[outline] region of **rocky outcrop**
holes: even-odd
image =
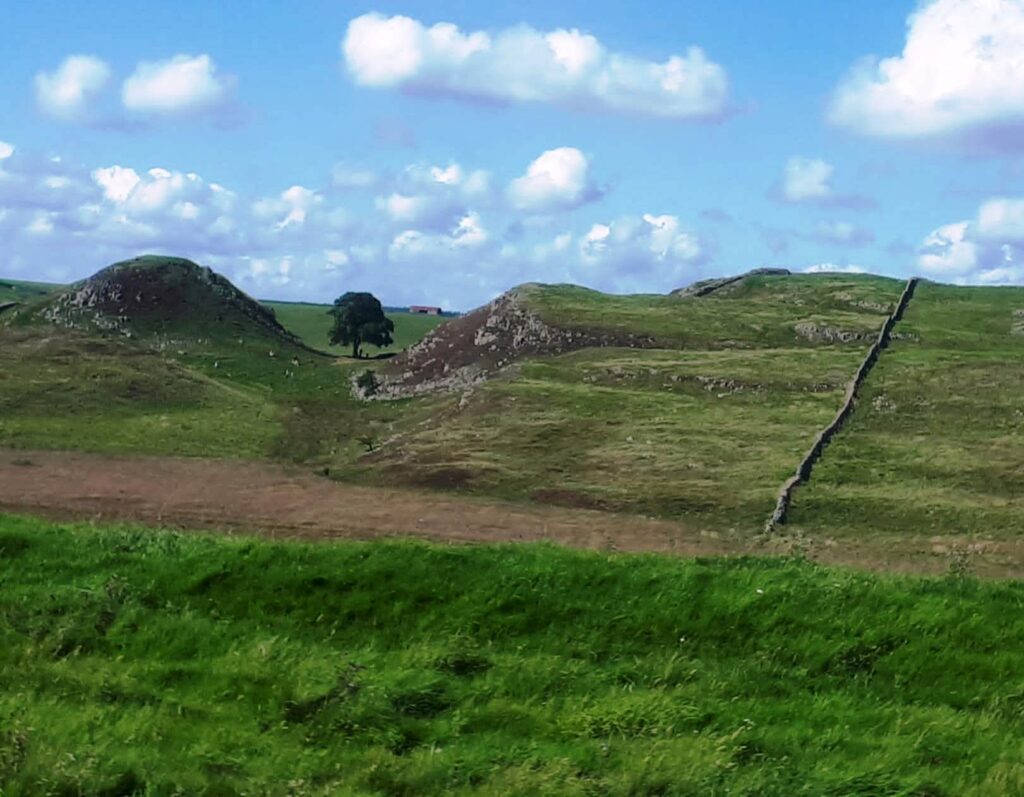
[[[800,322],[793,327],[797,336],[815,343],[846,343],[869,338],[871,333],[850,330],[846,330],[835,327],[809,322]]]
[[[703,297],[753,276],[788,276],[792,273],[786,268],[758,268],[737,276],[699,281],[688,286],[671,292],[670,295],[677,298],[694,298]]]
[[[172,335],[179,333],[187,338],[190,329],[222,330],[229,335],[259,335],[286,340],[298,346],[298,340],[280,325],[273,312],[241,291],[222,275],[182,258],[155,256],[144,256],[112,265],[56,294],[30,310],[34,315],[52,324],[68,328],[95,330],[131,337],[141,335]]]
[[[886,320],[847,388],[842,404],[832,421],[817,434],[810,448],[798,464],[795,473],[785,482],[780,490],[775,508],[765,525],[765,531],[772,534],[779,525],[785,524],[796,488],[810,479],[813,468],[830,442],[841,430],[853,412],[860,389],[883,351],[892,339],[894,327],[902,317],[912,297],[919,278],[911,278],[907,283],[893,312]]]
[[[374,394],[364,398],[395,399],[437,392],[465,391],[525,357],[556,354],[596,346],[652,347],[654,338],[622,333],[558,327],[543,320],[532,310],[527,299],[530,287],[522,286],[503,294],[485,306],[443,324],[389,363],[382,373]]]

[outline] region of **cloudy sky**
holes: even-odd
[[[110,262],[144,252],[173,253],[213,266],[258,297],[329,301],[345,290],[372,290],[387,304],[427,303],[465,310],[522,281],[574,282],[614,292],[663,292],[704,277],[771,265],[811,271],[846,269],[974,283],[1024,283],[1024,0],[789,0],[785,4],[726,0],[679,0],[630,4],[595,1],[491,3],[432,0],[228,4],[36,0],[7,6],[0,92],[0,277],[64,281],[82,278]]]

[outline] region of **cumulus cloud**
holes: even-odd
[[[793,157],[785,164],[780,196],[788,202],[818,201],[829,198],[834,194],[831,183],[835,167],[820,159],[812,159],[800,157]]]
[[[968,236],[972,226],[968,220],[945,225],[934,230],[924,239],[919,250],[918,263],[921,269],[931,274],[944,275],[963,275],[976,269],[978,265],[978,245]]]
[[[14,146],[3,141],[0,141],[0,161],[4,160],[10,157],[14,152]]]
[[[257,218],[273,222],[274,228],[279,231],[289,227],[301,227],[306,223],[308,215],[312,209],[322,201],[322,197],[316,192],[300,185],[295,185],[283,191],[278,197],[260,199],[253,204],[253,211]]]
[[[508,187],[507,196],[513,207],[529,212],[542,213],[575,208],[600,196],[600,192],[590,180],[588,174],[589,165],[586,156],[577,149],[570,147],[561,147],[544,152],[529,165],[524,175],[512,181]]]
[[[664,291],[693,279],[714,254],[713,243],[690,230],[673,214],[627,215],[596,223],[554,213],[538,225],[530,212],[518,210],[486,190],[486,173],[454,162],[414,163],[389,175],[377,175],[385,207],[380,210],[373,195],[295,185],[267,196],[242,196],[193,172],[109,162],[91,170],[50,157],[36,157],[10,145],[11,153],[0,161],[0,273],[61,280],[78,279],[108,263],[144,252],[176,254],[213,266],[256,296],[328,300],[351,286],[372,290],[390,303],[428,303],[466,309],[519,282],[563,280],[619,291]],[[406,213],[401,202],[388,201],[395,195],[423,199],[425,210]],[[492,232],[519,227],[518,238]]]
[[[812,158],[793,156],[785,164],[781,181],[773,192],[777,199],[787,203],[815,205],[821,207],[841,207],[849,209],[866,209],[874,206],[874,202],[867,197],[837,192],[833,185],[835,169],[833,165],[819,158]]]
[[[1017,243],[1024,243],[1024,198],[995,198],[984,202],[978,211],[977,228],[978,235],[985,239],[1007,241]]]
[[[529,101],[550,103],[568,107],[682,119],[705,119],[723,116],[728,106],[728,82],[724,68],[709,59],[700,47],[691,46],[684,55],[672,55],[661,63],[610,51],[593,36],[575,29],[544,32],[522,25],[491,34],[482,31],[464,32],[451,22],[429,26],[406,16],[387,17],[371,12],[350,21],[341,47],[347,69],[358,84],[375,88],[396,88],[413,93],[497,102]]]
[[[596,223],[579,239],[578,250],[582,268],[576,274],[583,276],[582,282],[592,284],[595,279],[616,289],[631,289],[646,283],[677,287],[683,281],[694,275],[698,267],[711,260],[713,253],[709,242],[684,229],[676,216],[668,214],[655,215],[649,213],[638,216],[624,216],[607,223]]]
[[[233,78],[218,74],[216,65],[209,55],[190,56],[181,54],[164,61],[139,63],[134,73],[123,82],[121,95],[123,104],[128,110],[161,115],[192,114],[221,107],[229,100],[233,84]]]
[[[951,135],[979,141],[995,147],[1020,147],[1020,126],[1024,124],[1024,4],[1017,0],[935,0],[917,9],[908,17],[905,47],[900,55],[886,58],[869,57],[856,64],[835,90],[827,116],[832,123],[866,135],[901,138]]]
[[[482,246],[488,242],[490,238],[477,213],[471,212],[461,218],[449,233],[440,235],[433,235],[412,229],[401,232],[393,240],[389,247],[388,252],[391,259],[397,262],[407,261],[426,256],[446,255],[461,250],[471,250]]]
[[[42,72],[36,75],[34,80],[36,99],[40,110],[51,117],[64,121],[80,121],[86,119],[92,111],[91,103],[108,83],[111,77],[110,67],[99,58],[89,55],[73,55],[68,57],[52,72]]]
[[[845,221],[821,220],[815,224],[809,237],[813,240],[823,243],[845,246],[857,247],[866,245],[874,242],[875,237],[871,230]]]

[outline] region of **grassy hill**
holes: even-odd
[[[170,275],[169,302],[152,303],[157,286],[112,295],[142,298],[113,312],[109,330],[90,323],[68,330],[66,315],[45,315],[79,287],[52,294],[0,318],[0,445],[287,459],[347,481],[449,490],[478,495],[680,518],[710,534],[749,534],[761,528],[780,484],[840,403],[845,386],[902,289],[901,281],[858,275],[752,275],[702,297],[607,295],[573,286],[526,286],[516,291],[516,315],[496,303],[437,327],[423,343],[391,361],[347,361],[315,350],[329,320],[320,305],[275,305],[276,318],[225,283],[177,264],[163,273],[146,261],[112,271]],[[798,492],[791,527],[816,538],[911,534],[1015,534],[1022,528],[1018,394],[1024,289],[969,289],[923,283],[865,390],[852,423],[832,444],[811,483]],[[486,361],[495,367],[453,391],[427,392],[395,401],[360,401],[351,395],[351,379],[365,369],[416,374],[424,361],[447,372]],[[398,344],[407,344],[437,318],[409,317]],[[516,351],[514,341],[527,339],[533,348]]]
[[[612,296],[572,286],[529,286],[521,292],[526,306],[546,323],[589,337],[639,340],[635,347],[587,348],[548,356],[538,355],[448,401],[425,422],[405,424],[399,418],[388,430],[390,441],[374,453],[333,465],[339,478],[440,487],[513,498],[680,517],[714,532],[756,529],[770,511],[779,484],[787,477],[815,432],[831,418],[862,355],[898,297],[903,283],[885,278],[837,276],[794,277],[755,276],[703,298],[682,299],[669,296]],[[438,330],[442,336],[472,322],[472,313]],[[493,336],[487,326],[459,332],[463,339]],[[473,346],[453,351],[444,362],[477,356]],[[411,365],[400,357],[387,368],[408,369]],[[422,357],[441,358],[433,349]]]
[[[272,311],[252,300],[219,275],[180,258],[144,257],[111,266],[88,280],[54,291],[0,317],[0,445],[27,447],[67,447],[107,451],[130,451],[207,456],[304,458],[319,418],[333,413],[335,428],[347,428],[345,407],[357,404],[349,398],[348,372],[330,357],[312,350],[278,323]],[[330,445],[333,437],[324,433],[322,445]]]
[[[1017,288],[965,288],[925,283],[920,286],[900,328],[903,337],[893,343],[873,373],[852,422],[830,449],[809,486],[797,494],[793,524],[856,534],[939,535],[997,538],[1024,534],[1024,406],[1020,403],[1024,381],[1024,336],[1020,327],[1024,309],[1024,290]]]
[[[1021,584],[874,576],[818,567],[793,559],[694,560],[572,552],[545,546],[453,547],[406,543],[302,545],[45,522],[0,515],[0,793],[14,797],[37,794],[546,795],[866,795],[960,797],[1021,794],[1024,787],[1020,750],[1024,588]]]

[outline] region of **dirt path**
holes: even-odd
[[[336,483],[303,470],[273,463],[138,456],[114,456],[58,451],[20,451],[0,449],[0,511],[32,513],[55,518],[129,521],[188,529],[254,533],[269,537],[320,540],[409,536],[445,542],[523,542],[544,540],[573,547],[604,550],[661,552],[687,556],[779,553],[787,550],[787,541],[756,542],[752,537],[716,538],[677,522],[593,511],[529,506],[409,490],[362,487]],[[1002,577],[1024,577],[1024,542],[902,538],[897,540],[825,541],[811,546],[810,555],[821,562],[875,569],[940,573],[949,568],[949,550],[973,545],[974,568],[979,574]]]

